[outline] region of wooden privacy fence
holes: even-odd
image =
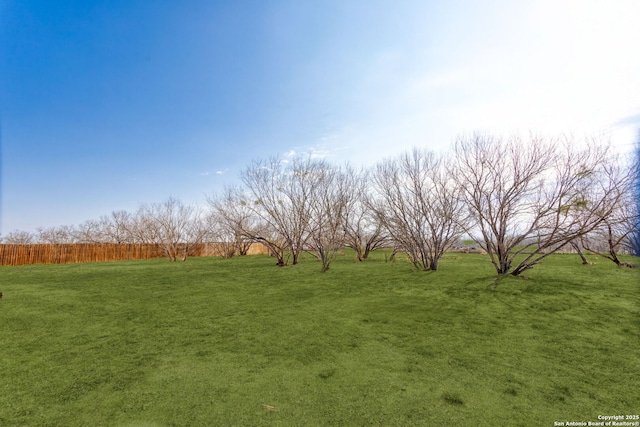
[[[164,256],[162,250],[159,246],[151,244],[45,244],[15,245],[5,244],[0,246],[0,265],[9,265],[13,266],[31,264],[56,264],[126,260],[136,260],[156,258]]]
[[[140,260],[165,257],[162,246],[157,244],[117,244],[105,243],[103,244],[38,244],[24,245],[0,244],[0,265],[7,266],[13,266],[33,264],[57,264],[130,260]],[[216,256],[222,254],[221,244],[211,243],[190,245],[189,256]],[[261,254],[268,253],[265,247],[261,244],[252,244],[248,254]]]

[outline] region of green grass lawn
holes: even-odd
[[[364,263],[356,263],[351,253],[338,258],[327,273],[319,273],[319,264],[308,256],[297,266],[278,268],[271,257],[257,256],[228,259],[191,258],[182,264],[162,260],[64,265],[42,265],[0,268],[0,331],[0,425],[7,426],[413,426],[553,426],[555,421],[597,421],[597,416],[640,413],[640,270],[624,269],[594,258],[596,265],[582,266],[577,255],[553,255],[528,273],[526,279],[506,277],[495,287],[495,270],[485,255],[448,253],[437,272],[417,272],[406,261],[386,262],[383,252]]]

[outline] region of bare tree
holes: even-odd
[[[277,259],[276,265],[283,266],[287,264],[290,252],[288,243],[271,223],[258,214],[262,209],[260,202],[255,199],[253,193],[237,187],[226,188],[222,198],[208,200],[215,216],[222,224],[222,228],[225,230],[224,235],[228,236],[233,235],[241,248],[245,248],[248,242],[257,242],[264,245],[268,250],[270,255]]]
[[[188,256],[192,254],[200,244],[204,241],[210,230],[207,221],[208,216],[200,206],[191,206],[191,216],[187,227],[186,234],[182,247],[183,251],[182,257],[182,261],[186,260]]]
[[[258,225],[256,217],[241,189],[234,187],[227,187],[221,195],[213,195],[206,198],[211,209],[211,214],[209,218],[210,228],[214,241],[228,247],[224,251],[227,255],[231,254],[246,255],[253,242],[259,240],[259,236],[261,229]]]
[[[374,194],[371,205],[377,216],[384,224],[392,239],[405,251],[416,268],[423,270],[437,270],[440,258],[460,236],[461,232],[459,221],[462,216],[464,207],[458,196],[458,186],[450,175],[446,160],[431,152],[415,149],[411,152],[404,154],[397,159],[387,160],[379,164],[373,177],[374,185]]]
[[[76,230],[74,226],[64,225],[62,226],[40,227],[36,229],[36,241],[40,243],[49,244],[65,244],[76,243]]]
[[[147,203],[142,203],[131,216],[127,229],[133,243],[148,244],[157,244],[161,239],[158,228],[156,226],[152,213],[153,207]]]
[[[0,241],[5,244],[26,245],[35,243],[36,237],[33,233],[27,231],[19,230],[13,230],[4,236]]]
[[[230,258],[235,256],[237,252],[234,236],[233,235],[223,222],[221,222],[215,212],[210,212],[205,218],[207,230],[205,237],[203,241],[208,244],[213,245],[214,249],[213,255],[220,256],[224,258]]]
[[[238,187],[227,187],[221,196],[214,196],[207,198],[212,211],[212,218],[217,224],[212,227],[217,238],[232,245],[234,254],[237,252],[242,255],[246,254],[253,242],[261,243],[268,248],[270,254],[277,258],[277,265],[285,265],[288,248],[287,244],[270,224],[256,214],[256,209],[260,208],[259,203],[253,198],[252,194]]]
[[[144,228],[145,238],[149,238],[160,246],[169,260],[174,262],[179,257],[185,262],[191,247],[200,241],[204,234],[200,221],[200,212],[196,207],[184,204],[177,199],[171,197],[164,202],[142,206],[138,214],[139,227]]]
[[[589,201],[596,200],[603,200],[601,208],[592,213],[602,220],[595,229],[581,237],[581,243],[584,249],[592,253],[610,260],[618,266],[636,267],[636,265],[621,261],[618,255],[621,251],[633,252],[631,239],[634,234],[638,233],[639,214],[635,207],[634,180],[638,173],[639,166],[637,161],[627,165],[623,163],[619,155],[611,155],[601,165],[601,181],[591,188],[586,195]]]
[[[324,161],[319,161],[309,166],[313,167],[307,172],[314,184],[313,190],[310,194],[309,205],[310,224],[309,229],[309,242],[312,251],[322,264],[321,271],[326,272],[339,251],[344,248],[345,236],[344,228],[346,212],[350,209],[354,199],[352,178],[353,174],[348,173]]]
[[[124,210],[112,211],[109,216],[101,216],[99,220],[99,227],[102,238],[105,242],[116,243],[130,243],[134,242],[134,216],[130,213]]]
[[[74,240],[78,243],[100,243],[104,242],[104,236],[101,229],[101,225],[100,221],[96,220],[88,220],[78,226],[75,230],[75,236]]]
[[[293,158],[291,162],[286,163],[277,158],[272,158],[268,161],[255,161],[242,173],[241,178],[246,187],[248,198],[244,199],[245,206],[251,209],[261,225],[259,234],[254,238],[266,244],[278,258],[277,264],[281,266],[286,265],[290,256],[294,265],[298,263],[300,254],[304,249],[308,235],[310,217],[309,212],[310,197],[315,185],[313,170],[315,166],[312,159]]]
[[[593,214],[603,207],[603,199],[586,200],[585,195],[598,181],[600,165],[607,151],[605,147],[589,142],[581,150],[573,140],[553,141],[533,136],[526,141],[516,136],[505,139],[477,134],[471,137],[458,140],[455,146],[456,162],[456,175],[473,221],[466,231],[489,255],[498,274],[510,273],[516,276],[535,265],[547,256],[592,230],[600,223],[601,218]]]
[[[351,169],[346,171],[349,180],[353,197],[349,206],[345,211],[344,223],[345,235],[345,245],[354,250],[358,261],[362,261],[366,260],[371,252],[386,245],[390,244],[390,238],[384,227],[383,222],[379,220],[370,208],[371,204],[368,200],[368,185],[369,173],[365,171],[356,172]]]

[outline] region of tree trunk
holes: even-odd
[[[362,260],[367,260],[370,253],[371,249],[371,246],[368,242],[365,247],[365,249],[364,253],[362,257]]]
[[[579,246],[578,244],[573,241],[571,241],[570,244],[576,251],[580,257],[583,265],[588,265],[589,263]]]
[[[511,269],[511,264],[507,257],[503,256],[504,257],[500,257],[496,263],[494,263],[495,266],[498,274],[502,274],[501,275],[509,273],[510,267]],[[518,275],[513,273],[516,273],[514,272],[511,274]]]
[[[608,228],[608,242],[609,248],[610,258],[619,268],[621,265],[621,261],[618,259],[614,244],[613,243],[613,233],[611,225],[607,224]]]

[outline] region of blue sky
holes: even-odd
[[[640,2],[633,0],[541,0],[367,1],[363,0],[291,1],[69,1],[1,0],[0,5],[0,116],[1,134],[0,231],[79,223],[122,209],[134,211],[141,202],[159,202],[173,195],[187,203],[205,204],[205,195],[237,181],[239,173],[253,159],[274,155],[309,154],[366,166],[416,145],[445,151],[458,136],[478,130],[500,133],[533,131],[546,134],[603,135],[622,150],[630,151],[640,129],[640,26]]]

